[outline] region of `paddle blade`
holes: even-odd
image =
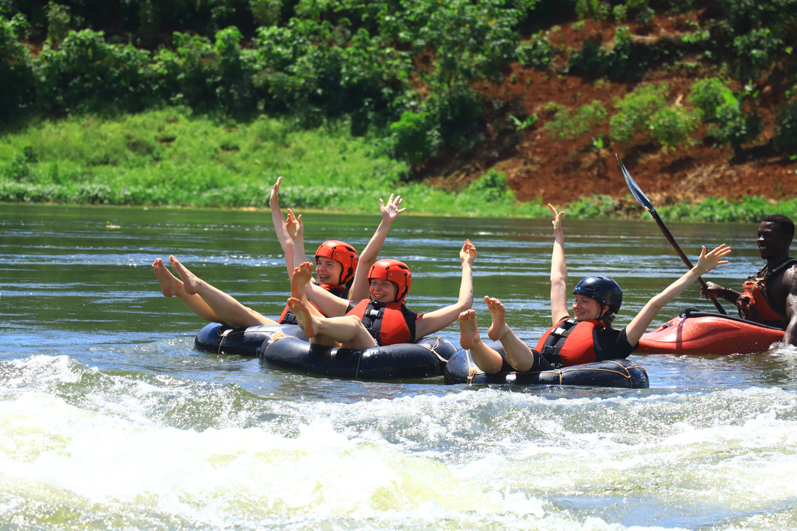
[[[637,184],[623,164],[618,155],[616,155],[624,180],[631,193],[640,204],[650,212],[655,212],[655,208],[647,197]]]

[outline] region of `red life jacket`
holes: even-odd
[[[382,346],[404,343],[415,343],[415,322],[418,315],[408,310],[403,303],[397,302],[382,304],[367,299],[361,301],[348,311],[346,315],[356,315],[363,323],[377,343]]]
[[[348,288],[338,286],[329,284],[320,284],[313,280],[314,285],[323,289],[340,298],[346,299],[348,295]],[[278,320],[278,324],[298,324],[296,317],[290,310],[290,308],[286,305],[281,314]],[[310,304],[317,309],[319,308],[314,304],[311,301]],[[326,316],[324,313],[319,310],[322,314]]]
[[[797,263],[794,259],[789,259],[769,272],[766,265],[757,272],[755,276],[751,276],[743,285],[743,291],[736,301],[738,312],[741,318],[766,325],[784,328],[783,323],[788,316],[772,305],[768,298],[766,290],[766,283],[772,276]]]
[[[571,318],[564,318],[547,330],[539,340],[535,348],[547,360],[552,364],[566,367],[597,361],[596,350],[601,350],[597,338],[597,332],[606,327],[602,322],[595,320],[578,321]]]

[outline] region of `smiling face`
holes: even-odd
[[[373,301],[387,304],[395,301],[396,299],[398,289],[396,284],[389,280],[372,278],[370,279],[369,290],[370,296]]]
[[[576,320],[580,321],[589,320],[597,320],[601,315],[601,306],[597,300],[580,295],[576,295],[572,307]]]
[[[760,224],[757,235],[757,243],[760,255],[762,259],[767,259],[771,257],[776,256],[782,252],[784,247],[788,248],[787,237],[782,229],[776,223],[764,221]]]
[[[328,284],[339,285],[343,267],[339,261],[330,258],[322,257],[316,257],[316,274],[319,284]]]

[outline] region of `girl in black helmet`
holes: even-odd
[[[548,204],[554,216],[553,223],[555,238],[551,269],[551,312],[553,325],[542,337],[533,351],[512,332],[505,322],[505,308],[496,298],[484,297],[492,317],[492,324],[488,332],[490,339],[499,340],[504,348],[506,360],[516,371],[544,370],[610,359],[626,358],[636,349],[642,334],[663,307],[702,275],[728,260],[721,260],[732,251],[724,243],[709,253],[703,248],[696,266],[647,303],[626,328],[619,330],[610,327],[622,303],[622,291],[615,281],[607,277],[588,277],[581,280],[573,291],[575,299],[572,305],[574,318],[569,317],[567,299],[567,270],[564,251],[564,238],[561,221],[563,213]],[[504,360],[499,353],[482,342],[479,335],[474,310],[460,313],[461,346],[470,350],[474,361],[485,373],[495,373],[501,370]]]

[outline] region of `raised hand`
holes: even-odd
[[[473,263],[477,256],[477,250],[475,246],[468,240],[466,240],[460,252],[460,258],[463,263],[467,262],[469,264]]]
[[[728,260],[722,260],[723,258],[731,253],[731,248],[725,244],[722,244],[707,254],[705,245],[702,248],[701,254],[699,258],[697,266],[702,273],[706,273],[712,270],[718,265],[728,263]]]
[[[552,212],[554,218],[552,221],[553,226],[555,231],[562,229],[561,219],[565,212],[565,211],[558,212],[554,206],[550,204],[547,205]]]
[[[380,209],[383,220],[392,223],[392,221],[396,219],[400,213],[404,212],[406,208],[398,209],[404,200],[400,196],[396,196],[394,200],[394,194],[391,194],[386,205],[380,197]]]
[[[269,207],[273,209],[275,208],[279,209],[278,196],[280,183],[281,185],[282,176],[280,176],[275,184],[272,188],[270,194],[268,202]]]
[[[303,236],[303,228],[302,217],[300,214],[297,218],[294,214],[291,209],[288,209],[288,213],[286,221],[286,230],[290,238],[294,241]]]

